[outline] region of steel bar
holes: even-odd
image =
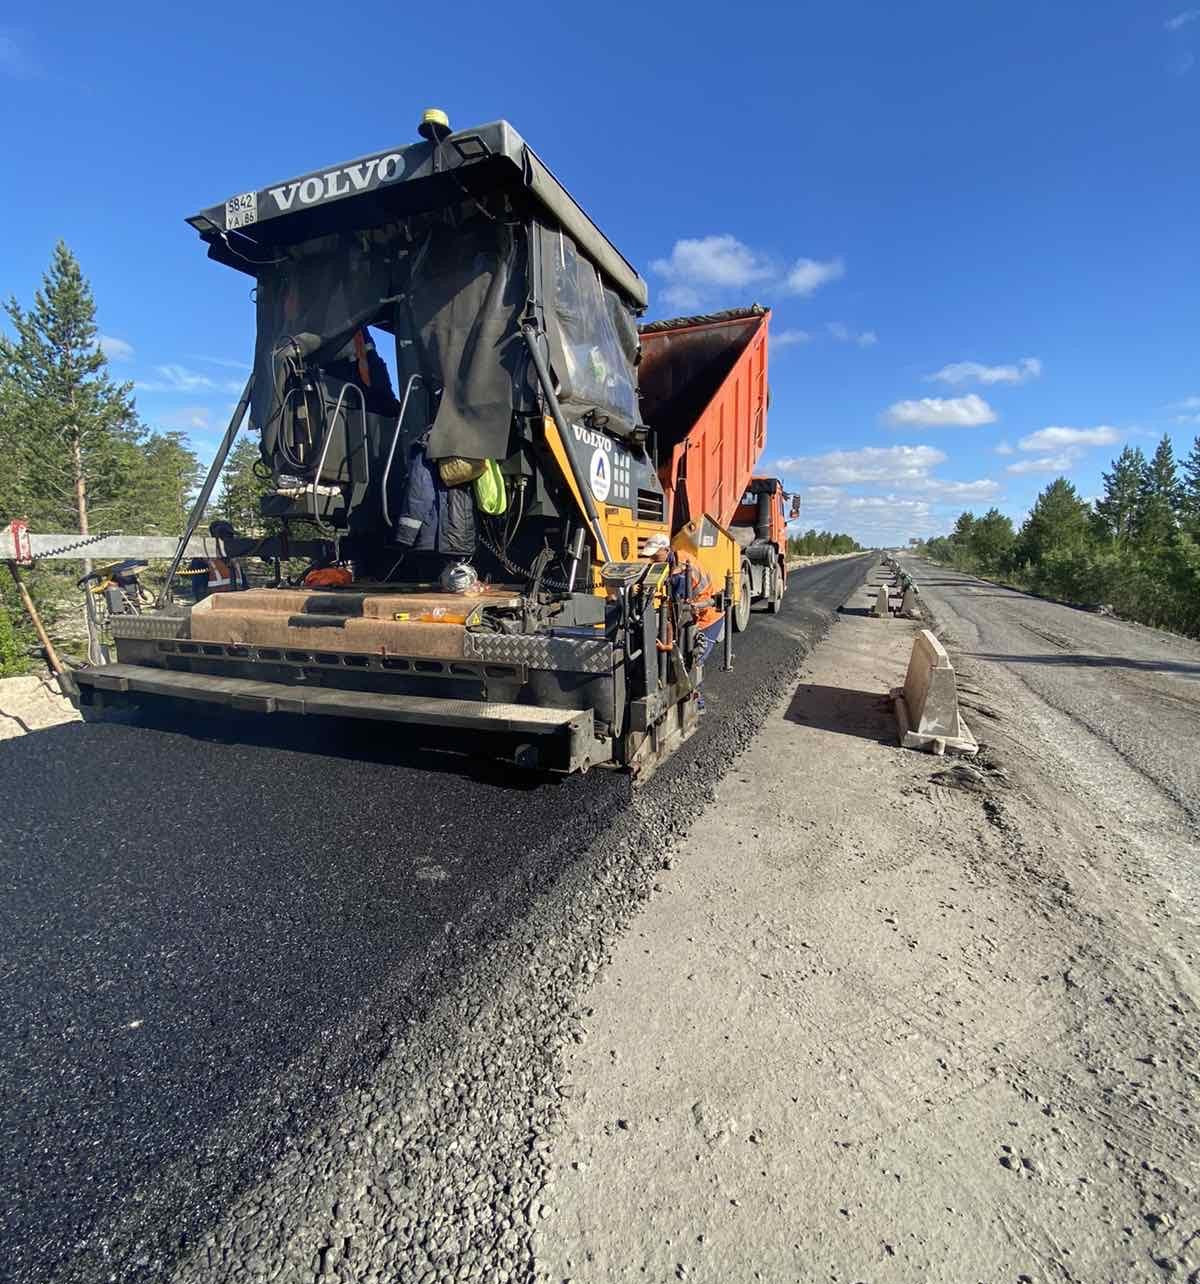
[[[184,557],[187,546],[204,515],[208,504],[230,450],[248,409],[254,382],[254,373],[250,374],[204,483],[196,498],[184,532],[168,569],[167,576],[156,605],[160,607],[170,601],[170,590],[180,563]]]
[[[731,573],[727,573],[725,581],[724,601],[725,607],[725,615],[723,637],[724,644],[723,651],[723,671],[731,671],[733,667],[732,638],[732,618],[734,581]]]

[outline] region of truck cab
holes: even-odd
[[[765,602],[769,613],[779,613],[786,586],[786,518],[784,502],[787,497],[780,478],[753,476],[733,516],[731,531],[741,550],[742,590],[733,612],[734,627],[740,632],[749,626],[751,602]]]

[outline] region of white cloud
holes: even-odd
[[[777,332],[771,336],[771,346],[776,348],[808,343],[812,337],[810,333],[801,329],[790,329]]]
[[[777,461],[776,468],[809,484],[805,493],[828,498],[845,495],[844,487],[853,485],[886,486],[891,494],[942,502],[978,502],[996,497],[1001,487],[991,478],[960,482],[931,476],[932,470],[948,460],[943,451],[924,445],[906,446],[866,447],[850,451],[831,451],[820,455],[784,458]],[[855,497],[851,495],[844,500],[848,506]]]
[[[159,425],[166,428],[188,431],[208,432],[214,430],[210,408],[206,406],[186,406],[171,410],[166,414],[154,417]]]
[[[1168,69],[1173,75],[1181,77],[1187,75],[1195,65],[1195,55],[1189,50],[1184,50],[1172,56],[1168,63]]]
[[[651,270],[664,280],[662,297],[668,304],[683,310],[696,310],[713,300],[760,283],[807,298],[823,285],[844,275],[846,267],[841,257],[823,261],[800,257],[790,267],[782,266],[770,256],[747,245],[730,233],[677,239],[669,256],[651,261]]]
[[[1112,445],[1120,440],[1122,434],[1112,427],[1104,425],[1091,428],[1078,428],[1050,426],[1020,438],[1017,445],[1020,450],[1037,456],[1019,460],[1006,467],[1006,472],[1015,475],[1066,472],[1081,459],[1089,447]]]
[[[1037,473],[1065,473],[1079,458],[1078,452],[1065,451],[1055,455],[1023,459],[1006,467],[1006,472],[1015,475]]]
[[[157,378],[149,380],[138,380],[135,386],[138,391],[175,393],[224,392],[241,393],[245,384],[240,380],[215,379],[210,376],[193,371],[178,364],[166,364],[154,367]]]
[[[651,265],[652,269],[668,281],[692,287],[740,287],[770,278],[774,274],[770,263],[730,234],[724,234],[677,240],[669,258],[655,260]]]
[[[853,342],[862,347],[874,346],[879,340],[876,332],[869,330],[857,332],[843,322],[837,321],[826,322],[826,330],[833,339],[839,342]]]
[[[976,394],[970,394],[959,398],[923,398],[892,403],[885,416],[892,425],[903,426],[917,425],[951,427],[973,427],[993,422],[998,418],[990,405]]]
[[[1001,440],[994,448],[996,454],[1004,456],[1013,455],[1014,449],[1010,443],[1006,440]]]
[[[803,257],[796,261],[786,277],[785,285],[790,292],[805,297],[812,295],[817,289],[831,281],[839,279],[845,275],[844,261],[838,257],[824,262]]]
[[[188,354],[187,359],[201,362],[219,367],[243,371],[248,373],[250,369],[250,362],[218,358],[197,354]]]
[[[903,542],[910,538],[933,535],[946,527],[950,519],[935,512],[934,505],[927,501],[894,494],[865,496],[844,494],[836,488],[814,487],[801,489],[801,514],[793,528],[800,530],[815,528],[848,532],[864,546],[884,546]]]
[[[1026,357],[1013,364],[989,366],[973,361],[962,361],[948,364],[932,374],[926,376],[926,381],[936,381],[956,386],[974,382],[986,385],[1005,384],[1020,384],[1040,376],[1042,372],[1042,361],[1035,357]]]
[[[1176,31],[1188,24],[1200,18],[1200,8],[1193,8],[1181,12],[1164,21],[1164,29],[1171,31]]]
[[[681,312],[695,312],[700,310],[703,304],[703,299],[701,293],[693,287],[682,285],[673,285],[666,288],[663,292],[663,300]]]
[[[904,489],[917,493],[924,493],[941,502],[968,503],[979,502],[992,499],[997,496],[1001,488],[999,483],[992,479],[980,479],[973,481],[954,481],[929,477],[914,482]]]
[[[769,283],[792,294],[807,298],[823,285],[844,275],[846,266],[840,257],[824,261],[805,258],[796,259],[790,268],[782,268],[767,255],[748,246],[733,235],[726,233],[676,240],[669,257],[653,260],[650,268],[664,280],[663,299],[671,305],[683,309],[697,309],[713,297],[759,283]]]
[[[878,482],[894,484],[901,479],[914,479],[926,477],[931,469],[945,462],[947,457],[943,451],[924,445],[900,445],[891,447],[869,447],[848,451],[832,451],[819,455],[782,458],[777,461],[776,468],[810,482],[836,486],[853,483]]]
[[[134,347],[126,341],[113,336],[101,335],[98,341],[98,347],[108,360],[121,362],[131,360],[134,356]]]
[[[1022,451],[1045,451],[1065,448],[1069,450],[1077,448],[1115,444],[1120,438],[1119,432],[1114,428],[1107,426],[1081,429],[1066,427],[1050,426],[1021,438],[1017,444]]]
[[[1200,396],[1192,395],[1167,405],[1165,409],[1170,412],[1176,412],[1173,416],[1173,422],[1183,425],[1200,424]],[[1141,435],[1152,437],[1157,436],[1153,432],[1145,431]]]

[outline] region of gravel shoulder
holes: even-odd
[[[1198,834],[1189,810],[1153,781],[1157,767],[1061,707],[1102,698],[1071,683],[1127,666],[1057,665],[1047,683],[1055,704],[1026,682],[1033,665],[986,659],[936,584],[917,574],[945,632],[981,754],[968,763],[898,750],[886,690],[901,680],[917,624],[867,619],[868,592],[857,592],[828,643],[816,651],[659,874],[655,896],[616,945],[590,994],[566,1064],[566,1124],[550,1152],[551,1180],[534,1245],[539,1279],[558,1281],[1040,1281],[1200,1281],[1200,1149],[1196,901],[1183,892],[1193,874]],[[1143,659],[1123,634],[1116,657]],[[981,620],[995,604],[976,594]]]

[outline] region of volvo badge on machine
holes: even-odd
[[[603,503],[608,499],[611,490],[612,472],[611,461],[602,449],[598,448],[593,451],[590,468],[590,484],[593,495],[596,500]]]

